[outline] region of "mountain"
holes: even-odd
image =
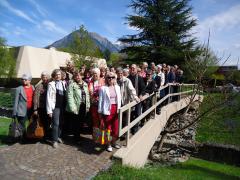
[[[107,49],[111,51],[109,52],[117,52],[121,50],[120,46],[118,45],[116,45],[110,42],[107,38],[103,37],[98,34],[94,32],[90,32],[88,33],[90,37],[94,42],[100,49],[101,51],[105,51]],[[76,32],[79,37],[81,36],[79,31],[78,30],[74,32],[73,32],[59,40],[48,46],[46,47],[50,47],[61,48],[68,47],[73,41],[74,36],[72,35]]]

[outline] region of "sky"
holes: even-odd
[[[0,37],[6,38],[8,46],[17,46],[28,45],[36,47],[44,47],[51,44],[67,35],[83,24],[89,32],[95,32],[116,44],[117,39],[125,35],[137,33],[136,29],[128,25],[125,19],[126,15],[132,14],[132,10],[128,6],[132,0],[0,0]],[[210,47],[221,60],[220,65],[229,57],[229,60],[223,65],[237,65],[240,54],[240,0],[190,0],[189,5],[193,7],[192,14],[197,20],[198,25],[191,30],[194,36],[198,38],[200,44],[206,44],[210,31]]]

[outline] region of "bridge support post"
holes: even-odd
[[[130,124],[131,114],[131,107],[129,107],[128,111],[127,109],[128,113],[127,126],[131,125]],[[128,148],[129,146],[130,132],[130,127],[127,132],[126,145]]]
[[[168,100],[168,104],[171,103],[171,95],[170,97],[171,91],[171,85],[169,85],[168,88],[168,96],[169,94]]]

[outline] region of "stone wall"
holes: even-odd
[[[6,117],[11,118],[12,116],[12,109],[11,109],[0,107],[0,116],[2,117]]]
[[[205,144],[201,144],[198,148],[198,153],[193,155],[196,157],[207,160],[212,161],[229,164],[232,165],[240,166],[240,148],[232,145],[226,145],[210,143],[203,143]]]

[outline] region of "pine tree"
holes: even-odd
[[[139,33],[134,35],[127,35],[119,39],[121,41],[127,45],[122,51],[128,54],[129,60],[137,62],[141,61],[145,61],[149,62],[153,61],[159,63],[163,63],[163,62],[171,64],[175,63],[180,64],[184,62],[184,58],[186,54],[192,57],[196,53],[194,46],[196,42],[196,38],[193,38],[190,32],[191,28],[196,25],[196,20],[193,18],[191,13],[192,9],[188,4],[190,0],[133,0],[129,6],[134,10],[134,15],[129,15],[125,18],[128,22],[129,26],[137,28]]]

